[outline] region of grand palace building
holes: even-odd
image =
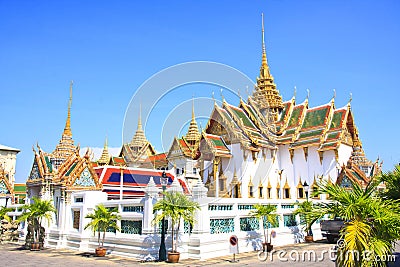
[[[33,165],[26,184],[29,199],[35,196],[53,201],[57,211],[51,224],[46,230],[46,245],[58,248],[66,247],[86,251],[96,248],[96,239],[90,230],[83,230],[88,221],[85,217],[97,204],[102,203],[107,207],[117,207],[122,219],[118,222],[122,231],[107,233],[106,245],[112,253],[144,259],[156,259],[160,240],[159,226],[152,223],[154,216],[152,207],[161,196],[160,178],[164,170],[168,178],[167,190],[184,192],[201,205],[201,210],[196,213],[196,223],[191,226],[185,222],[180,234],[179,250],[182,258],[204,259],[229,253],[228,237],[233,234],[239,236],[239,247],[241,251],[256,250],[262,243],[262,230],[259,220],[248,215],[256,203],[277,205],[278,224],[272,226],[278,235],[272,242],[277,245],[288,244],[303,241],[304,235],[299,218],[291,214],[298,203],[310,198],[315,202],[328,201],[326,195],[312,195],[321,181],[336,183],[344,187],[351,187],[351,182],[365,186],[372,176],[380,172],[381,164],[366,159],[351,107],[351,98],[345,106],[337,106],[334,97],[315,107],[309,107],[308,98],[300,102],[295,96],[285,101],[275,83],[268,63],[264,41],[264,30],[262,26],[262,52],[260,71],[252,94],[246,99],[240,99],[239,103],[229,103],[223,98],[221,104],[214,103],[206,128],[199,130],[196,120],[194,105],[191,114],[182,114],[192,119],[187,132],[184,136],[174,138],[168,151],[158,153],[146,137],[140,116],[136,131],[129,142],[122,145],[119,155],[110,155],[106,141],[100,158],[95,160],[90,149],[82,152],[73,139],[71,125],[72,83],[70,90],[67,119],[60,141],[52,152],[44,152],[38,144],[33,150]],[[313,227],[315,240],[322,237],[316,223]]]

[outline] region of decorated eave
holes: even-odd
[[[68,190],[101,190],[102,186],[90,160],[89,154],[89,150],[87,150],[86,154],[82,157],[77,153],[70,156],[64,163],[60,168],[58,172],[57,178],[54,180],[55,184],[59,184],[63,186]]]
[[[103,187],[103,192],[106,192],[110,196],[114,195],[115,196],[120,195],[121,191],[120,190],[121,184],[123,188],[122,192],[125,197],[143,197],[145,194],[145,189],[149,182],[152,176],[157,187],[161,188],[160,178],[162,177],[162,171],[153,170],[138,168],[120,168],[112,166],[102,166],[95,169],[96,173],[98,173]],[[168,179],[168,183],[167,187],[169,187],[175,179],[178,179],[179,184],[181,185],[184,193],[189,194],[190,193],[187,185],[185,181],[174,176],[170,173],[166,172]],[[123,176],[122,183],[121,183],[121,179]]]
[[[336,184],[347,188],[351,187],[351,183],[348,182],[350,181],[357,184],[362,187],[366,187],[370,181],[370,178],[366,176],[366,174],[357,166],[353,163],[351,159],[350,159],[347,164],[348,165],[343,165],[340,173],[336,181]]]
[[[203,132],[202,135],[201,144],[204,141],[207,146],[208,150],[212,152],[212,154],[216,157],[230,157],[232,156],[229,149],[221,136],[210,134]]]

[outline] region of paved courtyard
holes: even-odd
[[[0,262],[0,266],[4,266],[8,267],[15,266],[53,266],[91,266],[95,267],[110,266],[170,266],[173,264],[162,262],[140,262],[134,259],[120,257],[109,255],[103,258],[96,257],[92,254],[69,250],[64,250],[46,249],[41,251],[33,252],[22,249],[20,245],[14,244],[0,244],[0,251],[2,258]],[[260,266],[290,266],[294,264],[301,267],[314,266],[333,267],[335,265],[330,258],[330,252],[332,249],[332,244],[316,243],[309,244],[304,243],[300,244],[282,247],[277,247],[275,252],[271,257],[270,253],[266,258],[263,254],[258,255],[258,252],[241,253],[237,256],[238,262],[232,263],[232,256],[226,256],[205,261],[189,260],[182,260],[175,266]],[[389,266],[400,266],[400,258],[396,263],[393,263]],[[396,251],[400,251],[399,245]]]

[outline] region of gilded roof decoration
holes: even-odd
[[[106,138],[102,152],[101,156],[97,162],[100,165],[105,165],[109,163],[111,157],[108,151],[108,142],[107,138]]]

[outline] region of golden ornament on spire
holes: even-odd
[[[200,134],[197,123],[195,118],[194,105],[194,99],[193,97],[192,104],[192,118],[189,126],[187,135],[186,136],[186,140],[192,145],[194,145],[200,138]]]
[[[57,159],[56,161],[56,165],[60,165],[63,160],[65,160],[76,151],[76,146],[75,148],[74,142],[72,138],[71,123],[71,115],[72,97],[73,81],[71,81],[70,86],[70,94],[68,104],[68,109],[67,118],[61,140],[60,140],[55,149],[51,154],[51,157]]]
[[[144,131],[142,127],[141,112],[141,105],[140,103],[139,113],[137,130],[131,142],[131,144],[135,147],[142,147],[148,142],[145,136],[145,135]]]
[[[111,155],[110,157],[110,155],[108,151],[108,138],[106,137],[103,149],[102,154],[99,160],[98,159],[98,164],[101,165],[107,165],[109,163]]]
[[[270,73],[267,61],[265,44],[265,40],[264,25],[264,17],[262,12],[262,62],[260,72],[260,77],[269,77],[271,76]]]
[[[70,85],[70,93],[68,105],[68,109],[67,118],[64,130],[64,135],[71,136],[72,136],[71,125],[70,121],[71,119],[71,110],[72,100],[72,96],[73,80],[71,80]]]
[[[253,98],[258,106],[261,112],[264,114],[271,112],[275,120],[277,120],[279,111],[283,109],[283,105],[282,98],[274,83],[274,79],[270,72],[266,54],[264,31],[264,18],[262,13],[262,63],[260,69],[260,75],[257,79],[257,84],[253,93]]]

